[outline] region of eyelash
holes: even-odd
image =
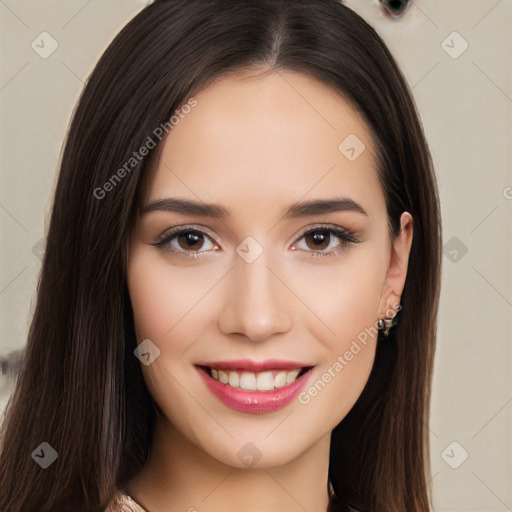
[[[186,258],[199,258],[202,252],[192,251],[176,251],[168,246],[169,242],[177,236],[186,233],[200,233],[211,239],[214,243],[218,244],[218,241],[203,229],[196,226],[178,226],[169,230],[161,235],[157,241],[149,244],[164,252]],[[309,228],[302,232],[297,239],[297,242],[307,235],[319,231],[325,231],[330,234],[333,234],[342,241],[342,244],[337,248],[328,252],[311,251],[307,251],[311,257],[317,257],[336,256],[346,249],[346,246],[351,243],[355,244],[360,242],[351,231],[334,225],[316,225],[311,228]],[[205,253],[210,251],[201,251]]]

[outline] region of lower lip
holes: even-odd
[[[274,411],[283,408],[295,398],[305,386],[312,372],[311,368],[300,377],[293,382],[285,386],[269,391],[258,391],[244,390],[240,388],[235,388],[222,383],[209,375],[202,369],[197,367],[200,374],[210,391],[226,405],[234,409],[245,412],[256,413],[264,413]]]

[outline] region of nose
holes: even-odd
[[[292,326],[291,295],[286,286],[267,265],[266,253],[264,252],[254,262],[248,263],[241,258],[237,257],[233,269],[230,274],[219,315],[218,324],[221,331],[226,335],[239,334],[256,343],[262,342],[276,334],[289,332]]]

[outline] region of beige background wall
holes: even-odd
[[[388,43],[413,89],[433,155],[439,181],[443,215],[445,254],[443,261],[442,292],[431,423],[434,504],[437,512],[500,512],[512,509],[512,251],[512,173],[511,169],[512,103],[512,0],[416,0],[401,20],[390,20],[382,14],[377,0],[346,0],[347,4],[368,20]],[[104,49],[122,26],[146,4],[138,0],[0,0],[1,61],[0,72],[0,156],[0,359],[0,415],[5,408],[15,370],[15,352],[24,346],[44,241],[45,224],[62,143],[69,118],[84,81]]]

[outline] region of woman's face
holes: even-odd
[[[143,208],[129,245],[128,280],[138,342],[149,339],[140,348],[143,374],[150,393],[162,412],[169,432],[199,448],[201,452],[232,466],[243,467],[258,461],[259,468],[285,464],[329,437],[331,431],[351,409],[366,384],[373,363],[377,339],[375,327],[378,317],[394,315],[403,288],[412,233],[409,214],[402,215],[403,234],[393,244],[388,230],[384,195],[378,180],[374,147],[362,117],[328,87],[299,73],[281,72],[262,77],[239,74],[224,78],[195,96],[197,103],[168,134],[159,162],[150,177]]]

